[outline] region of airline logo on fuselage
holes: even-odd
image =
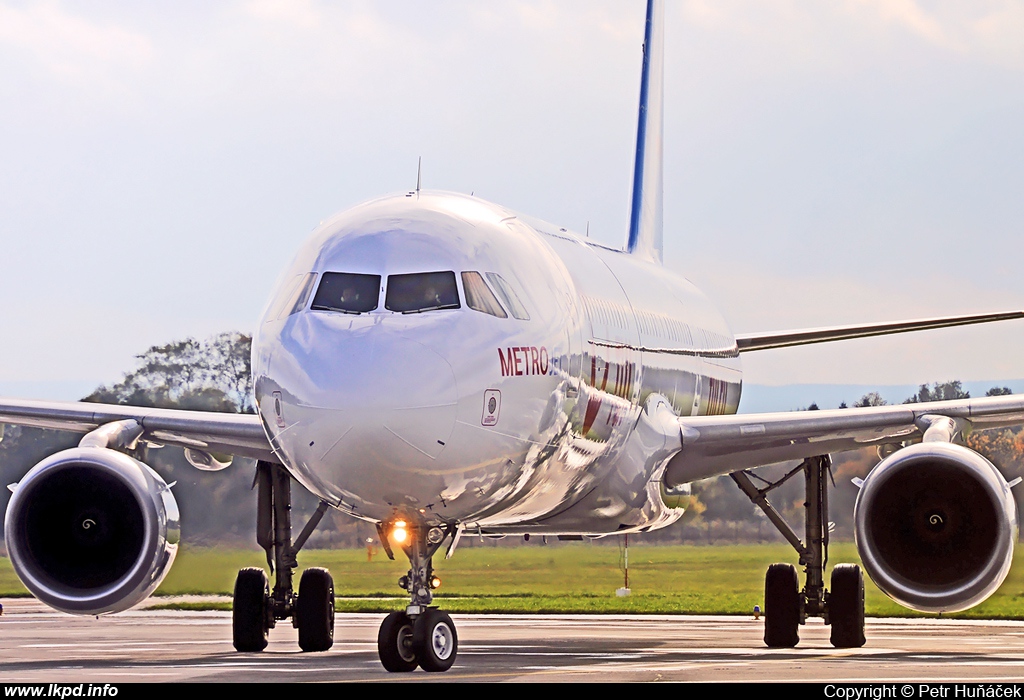
[[[548,351],[546,347],[527,346],[525,347],[509,347],[504,352],[501,348],[497,349],[499,356],[501,372],[501,376],[519,376],[548,375],[550,364]]]

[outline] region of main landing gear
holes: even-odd
[[[774,564],[769,567],[765,581],[765,626],[764,641],[768,647],[795,647],[799,641],[799,627],[810,617],[820,617],[831,626],[830,642],[837,648],[859,647],[865,645],[864,624],[864,579],[859,566],[851,564],[837,564],[832,571],[830,589],[824,587],[824,568],[826,564],[829,538],[827,476],[831,476],[831,458],[825,455],[807,459],[776,482],[767,482],[748,470],[731,473],[731,477],[755,505],[759,507],[796,550],[805,573],[805,586],[800,590],[796,567],[789,564]],[[766,498],[767,493],[802,471],[805,478],[805,543],[801,540]],[[751,478],[762,480],[764,486],[758,489]]]
[[[382,623],[378,636],[378,652],[381,663],[388,672],[411,672],[418,666],[428,672],[443,672],[451,668],[457,656],[458,638],[455,626],[448,614],[430,605],[433,597],[432,590],[441,583],[433,574],[432,557],[448,536],[455,537],[454,526],[445,530],[409,520],[398,519],[378,525],[380,540],[389,558],[394,558],[391,541],[398,543],[410,560],[410,571],[399,579],[399,586],[410,592],[411,602],[404,612],[391,612]]]
[[[275,577],[275,585],[271,592],[266,572],[261,568],[247,568],[240,570],[235,583],[233,602],[233,643],[236,650],[246,652],[262,651],[267,645],[269,629],[273,628],[278,620],[292,619],[292,625],[298,628],[300,649],[307,652],[326,651],[332,647],[334,639],[334,587],[331,575],[325,568],[306,569],[301,576],[298,594],[293,590],[293,571],[297,566],[296,555],[325,514],[328,504],[323,501],[296,540],[292,541],[290,512],[291,508],[290,475],[281,465],[260,461],[257,465],[255,484],[258,490],[257,541],[266,551],[268,564]]]

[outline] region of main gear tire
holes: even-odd
[[[865,592],[863,575],[859,566],[854,564],[840,564],[834,567],[831,576],[831,588],[828,600],[829,621],[831,626],[830,640],[833,646],[839,648],[859,648],[867,642],[864,631],[865,621]]]
[[[268,635],[267,608],[269,596],[269,586],[265,571],[260,568],[246,568],[240,570],[237,576],[233,593],[232,618],[233,645],[238,652],[257,652],[265,649],[268,643]]]
[[[299,645],[303,652],[325,652],[333,646],[335,609],[334,588],[332,576],[327,569],[319,568],[305,569],[301,577],[295,614],[298,630]]]
[[[800,594],[796,568],[789,564],[772,564],[767,571],[765,582],[765,623],[764,640],[767,646],[773,648],[794,648],[799,642],[798,630],[800,621]]]

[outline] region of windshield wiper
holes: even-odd
[[[440,305],[416,309],[401,312],[404,314],[409,314],[420,313],[428,311],[448,309],[457,309],[461,307],[458,303],[454,303],[450,304]]]
[[[361,315],[362,312],[345,309],[341,308],[322,305],[311,305],[311,310],[338,312],[353,315]]]

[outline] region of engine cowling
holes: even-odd
[[[170,490],[161,477],[145,464],[114,450],[92,447],[79,447],[56,453],[34,466],[16,487],[5,516],[5,540],[12,565],[24,585],[39,599],[58,610],[75,614],[99,614],[123,611],[142,601],[154,591],[169,570],[176,553],[179,536],[179,510]]]
[[[878,464],[863,482],[854,510],[856,541],[866,572],[882,591],[907,608],[928,612],[949,612],[967,609],[985,600],[1000,586],[1009,571],[1018,527],[1018,510],[1006,480],[987,459],[966,447],[942,442],[926,442],[901,449]]]

